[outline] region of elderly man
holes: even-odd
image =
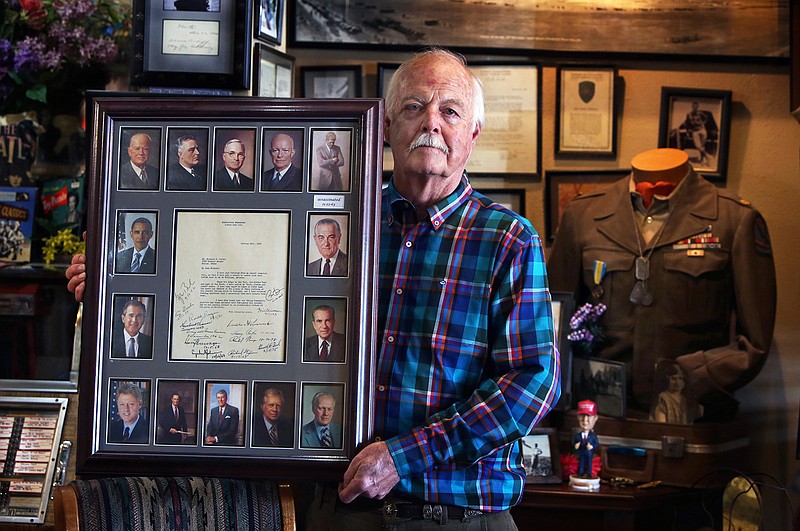
[[[246,151],[244,143],[241,140],[234,138],[225,143],[222,154],[223,167],[215,172],[214,179],[214,190],[237,191],[252,191],[254,188],[254,180],[240,171],[246,159]]]
[[[321,257],[307,264],[307,276],[348,276],[348,256],[339,249],[342,235],[339,223],[334,218],[323,218],[316,222],[314,229],[313,240]]]
[[[379,281],[378,336],[375,390],[375,441],[362,449],[350,463],[339,486],[319,483],[306,520],[308,530],[389,529],[401,521],[404,530],[431,529],[425,506],[434,506],[438,529],[517,529],[508,510],[522,499],[525,478],[520,439],[542,420],[560,395],[560,375],[542,242],[530,222],[473,190],[464,171],[484,121],[482,86],[460,57],[438,48],[418,55],[400,66],[389,84],[384,131],[394,156],[395,170],[382,199]],[[75,297],[83,296],[84,260],[78,255],[67,272]]]
[[[200,163],[201,150],[196,137],[191,135],[187,135],[177,138],[174,148],[178,159],[170,165],[167,174],[167,189],[172,190],[206,191],[207,187],[206,167]]]
[[[345,335],[335,332],[335,312],[333,307],[329,305],[320,305],[314,308],[312,315],[312,324],[315,333],[305,339],[303,360],[309,362],[345,362]]]
[[[283,418],[284,406],[285,399],[282,391],[275,387],[268,387],[262,394],[259,410],[253,414],[252,446],[261,447],[274,447],[293,448],[294,440],[292,422]],[[293,412],[289,411],[288,416],[292,416]]]
[[[221,389],[216,392],[216,399],[218,406],[211,409],[206,429],[205,445],[216,445],[241,446],[238,440],[239,420],[239,409],[228,403],[228,395],[226,390]]]
[[[129,160],[121,163],[119,174],[119,184],[121,189],[132,189],[157,190],[159,185],[159,172],[158,168],[152,165],[148,164],[152,148],[151,149],[152,140],[149,134],[142,132],[131,135],[127,152]]]
[[[335,144],[336,140],[336,136],[334,132],[328,132],[325,136],[325,145],[321,146],[316,149],[316,156],[317,164],[320,168],[317,190],[342,191],[345,189],[342,179],[340,168],[345,164],[344,156],[340,147]]]
[[[331,393],[322,391],[315,394],[312,399],[312,412],[315,418],[303,426],[300,446],[304,448],[342,448],[342,429],[339,424],[332,422],[335,410],[336,402],[335,396]],[[309,527],[309,529],[314,529],[314,527]]]
[[[296,151],[293,139],[289,134],[280,133],[275,135],[271,141],[269,152],[274,167],[263,172],[261,182],[261,191],[301,191],[303,182],[303,168],[293,162]]]

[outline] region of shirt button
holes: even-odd
[[[405,244],[406,247],[409,248],[412,246],[412,242],[410,241],[406,241]]]
[[[433,222],[433,225],[437,227],[440,225],[440,221],[437,220]]]
[[[396,289],[396,295],[401,295],[403,292],[404,291],[400,288]]]
[[[394,341],[394,336],[389,336],[388,335],[387,340],[389,343],[393,343]]]
[[[383,385],[379,385],[377,388],[379,392],[384,392],[385,390],[385,386]]]

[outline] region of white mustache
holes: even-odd
[[[416,139],[412,141],[406,150],[409,152],[419,147],[430,147],[441,150],[446,155],[450,154],[449,148],[437,137],[429,133],[421,133]]]

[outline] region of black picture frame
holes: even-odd
[[[252,88],[253,96],[260,97],[268,97],[289,98],[294,97],[294,83],[295,57],[279,51],[269,46],[257,43],[253,56],[253,73]]]
[[[284,0],[255,0],[254,27],[254,37],[258,40],[279,46],[283,43],[283,14],[285,10],[285,4]]]
[[[686,152],[689,157],[689,161],[695,171],[711,181],[725,182],[727,174],[728,155],[730,143],[730,128],[732,92],[728,90],[720,90],[666,87],[662,87],[661,96],[658,147],[668,147],[680,149]]]
[[[577,409],[577,403],[584,400],[590,400],[596,403],[598,408],[598,414],[616,418],[625,418],[627,410],[626,405],[626,390],[625,363],[597,358],[587,358],[574,356],[572,361],[573,373],[571,382],[572,386],[572,408]]]
[[[302,97],[309,98],[362,98],[362,65],[342,65],[340,66],[306,66],[300,68],[301,85],[300,89]]]
[[[144,0],[133,0],[132,6],[133,22],[131,85],[153,87],[178,87],[188,89],[215,89],[228,93],[233,89],[249,89],[251,63],[253,0],[245,0],[233,2],[219,2],[219,11],[190,11],[165,9],[166,2]]]
[[[389,84],[392,77],[399,67],[400,63],[377,63],[377,75],[376,92],[375,97],[386,99]]]
[[[561,377],[563,382],[572,382],[572,354],[571,343],[567,338],[570,332],[569,322],[575,310],[575,302],[574,295],[570,292],[551,291],[551,305],[554,323],[554,338],[560,355]],[[570,409],[572,402],[572,385],[562,385],[561,396],[557,405],[556,409]]]
[[[556,484],[562,482],[559,444],[557,430],[553,428],[533,428],[529,434],[521,439],[524,466],[526,471],[526,483],[537,484]]]
[[[522,188],[476,188],[476,190],[498,203],[526,218],[526,189]]]
[[[252,467],[253,458],[265,464],[273,477],[339,478],[359,446],[371,440],[372,418],[370,396],[376,325],[377,289],[374,272],[377,257],[382,131],[382,100],[371,99],[328,101],[322,100],[237,97],[202,98],[90,92],[88,101],[90,154],[87,179],[90,203],[98,206],[87,213],[87,261],[92,265],[86,284],[80,383],[79,446],[76,463],[79,474],[191,474],[201,461],[205,474],[238,477],[264,477],[264,467]],[[166,185],[170,170],[160,175],[159,189],[147,192],[147,212],[157,213],[158,256],[152,273],[113,274],[118,236],[116,212],[139,211],[144,192],[118,188],[116,172],[121,151],[120,131],[140,123],[159,129],[209,130],[216,145],[240,131],[255,132],[245,153],[255,158],[254,182],[269,171],[274,162],[261,146],[281,129],[303,137],[292,162],[303,168],[301,189],[289,192],[252,185],[234,190],[207,185],[193,192],[172,192]],[[347,129],[352,146],[350,189],[346,192],[318,194],[310,190],[310,129]],[[304,361],[302,354],[305,340],[303,305],[308,296],[338,300],[348,357],[338,363]],[[309,220],[314,216],[346,216],[349,242],[360,242],[347,248],[348,273],[335,277],[307,277]],[[151,358],[111,359],[112,326],[119,328],[119,309],[112,306],[118,294],[128,298],[151,297],[154,309]],[[253,445],[253,418],[258,418],[256,389],[266,378],[298,393],[285,401],[293,405],[292,447],[265,447]],[[340,446],[333,448],[302,447],[299,419],[307,417],[300,393],[315,386],[336,389],[337,413],[342,425]],[[167,392],[157,393],[163,381],[171,390],[181,383],[194,420],[177,443],[161,443],[156,417]],[[135,416],[148,429],[125,438],[116,404],[120,395],[135,405],[139,394],[141,404]],[[216,148],[203,151],[197,166],[216,167],[211,159],[235,153]],[[219,390],[224,390],[230,410],[219,402]],[[141,329],[128,333],[142,346]],[[139,391],[117,392],[132,382]],[[162,147],[161,157],[168,157],[174,148]],[[258,286],[256,294],[245,286]]]
[[[557,89],[556,94],[556,124],[555,155],[559,157],[582,158],[612,158],[616,156],[617,148],[617,108],[616,101],[617,67],[612,65],[557,65],[556,72]]]
[[[666,60],[687,60],[786,61],[789,41],[788,2],[782,2],[757,10],[734,4],[700,6],[689,0],[656,0],[647,11],[634,5],[616,6],[612,9],[592,9],[580,4],[569,5],[556,1],[524,4],[516,2],[466,2],[447,0],[406,3],[401,10],[392,0],[359,3],[321,4],[312,0],[289,1],[289,43],[291,47],[363,49],[394,51],[405,50],[411,51],[434,45],[475,53],[489,54],[501,50],[510,54],[571,55],[584,61],[587,56],[606,58],[610,56],[660,58]],[[761,29],[743,40],[736,28],[746,26]],[[324,15],[320,15],[320,5],[327,6]],[[321,16],[325,16],[323,25],[318,21]],[[481,28],[471,32],[465,28]]]
[[[613,169],[611,170],[548,170],[545,174],[544,196],[545,228],[546,241],[552,243],[556,236],[560,220],[567,203],[580,194],[589,192],[597,188],[605,186],[629,175],[631,171],[630,169]]]

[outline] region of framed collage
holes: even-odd
[[[97,92],[90,95],[92,162],[87,180],[91,203],[97,205],[87,219],[87,261],[99,264],[87,279],[81,360],[79,435],[78,473],[190,473],[202,458],[206,473],[233,476],[264,475],[264,469],[243,458],[258,458],[282,477],[339,473],[371,433],[370,384],[375,328],[373,310],[377,298],[373,272],[377,259],[380,158],[382,141],[381,100],[369,99],[331,102],[250,98],[147,97]],[[320,163],[321,153],[333,153],[335,164]]]

